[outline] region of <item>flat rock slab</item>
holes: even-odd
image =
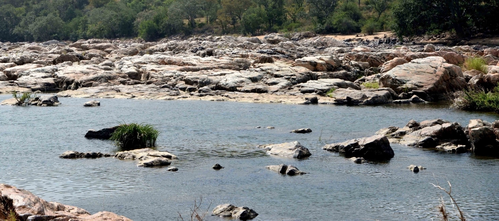
[[[150,148],[142,148],[144,149],[139,149],[127,151],[117,152],[114,157],[123,160],[137,160],[137,167],[148,167],[167,166],[171,164],[171,160],[178,159],[176,156],[168,152],[154,150]]]
[[[296,129],[291,131],[291,133],[310,133],[313,131],[309,128],[299,128],[301,129]]]
[[[293,141],[295,142],[290,142],[286,143],[276,144],[260,145],[259,148],[266,149],[268,154],[278,156],[290,158],[295,158],[300,159],[305,158],[311,156],[309,149],[301,145],[298,141]]]
[[[375,105],[391,103],[393,101],[392,94],[389,89],[362,90],[357,90],[348,88],[350,89],[337,89],[333,92],[334,104],[339,105]]]

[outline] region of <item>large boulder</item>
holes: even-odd
[[[387,137],[382,135],[374,135],[374,136],[356,139],[351,140],[340,143],[330,144],[324,146],[323,149],[329,151],[338,152],[342,154],[347,158],[354,157],[361,157],[366,160],[373,161],[385,161],[390,159],[394,157],[394,153],[389,141]]]
[[[333,57],[320,56],[318,57],[306,57],[300,58],[295,60],[294,65],[296,66],[300,66],[305,67],[312,71],[333,71],[338,68],[341,67],[341,62],[340,60]]]
[[[379,81],[381,87],[389,87],[398,93],[414,91],[420,91],[426,94],[427,96],[422,99],[433,100],[443,100],[448,99],[447,93],[463,90],[467,85],[466,81],[460,67],[452,64],[446,63],[444,58],[435,56],[425,58],[415,59],[408,63],[397,66],[382,75]]]
[[[498,157],[499,155],[499,143],[498,139],[499,131],[499,121],[494,122],[493,124],[483,121],[479,119],[474,119],[470,121],[467,129],[467,133],[469,137],[472,151],[477,155],[491,156]]]
[[[1,198],[7,198],[11,200],[17,214],[22,214],[23,220],[40,220],[49,221],[72,220],[113,221],[131,221],[130,219],[110,212],[100,212],[92,215],[85,210],[77,207],[62,204],[54,202],[48,202],[38,197],[26,190],[16,188],[16,187],[4,184],[0,184],[0,188]],[[20,218],[15,220],[21,220]]]
[[[311,156],[309,149],[301,145],[298,141],[293,141],[295,142],[290,142],[286,143],[276,144],[260,145],[259,148],[266,149],[268,154],[278,156],[284,157],[301,159],[304,158]]]
[[[85,133],[85,138],[92,139],[110,139],[115,130],[120,126],[116,126],[114,127],[108,128],[104,128],[100,130],[94,130],[92,129],[88,130],[86,134]]]

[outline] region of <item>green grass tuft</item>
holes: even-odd
[[[363,85],[365,88],[372,89],[379,89],[379,87],[380,87],[378,82],[366,82],[362,83],[362,87]]]
[[[470,57],[466,59],[464,63],[464,68],[468,70],[477,70],[481,72],[486,74],[488,71],[487,64],[485,60],[483,58],[479,57]]]
[[[336,89],[337,88],[332,87],[334,88],[329,89],[326,93],[326,96],[329,97],[333,97],[333,94]]]
[[[129,150],[150,147],[155,147],[156,142],[159,132],[150,125],[146,124],[140,124],[133,123],[129,124],[123,124],[118,127],[112,135],[110,139],[114,141],[116,145],[122,150]]]

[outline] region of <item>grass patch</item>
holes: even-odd
[[[333,94],[336,89],[337,88],[332,87],[334,88],[329,89],[326,93],[326,96],[329,97],[333,97]]]
[[[465,110],[488,111],[492,111],[499,112],[499,86],[495,87],[493,91],[487,92],[480,90],[476,91],[472,90],[467,90],[463,91],[459,97],[455,99],[453,106],[457,108]]]
[[[118,127],[112,135],[110,139],[114,141],[116,146],[118,146],[122,150],[129,150],[150,147],[155,147],[156,142],[159,132],[150,125],[144,124],[130,123],[132,124],[123,124]]]
[[[379,89],[379,87],[380,87],[378,82],[366,82],[362,83],[362,86],[369,89]]]
[[[486,74],[488,71],[487,64],[485,60],[483,58],[479,57],[470,57],[466,59],[464,63],[464,68],[468,70],[476,70]]]

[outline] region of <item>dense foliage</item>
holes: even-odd
[[[499,23],[496,22],[497,17],[495,13],[499,10],[499,0],[405,0],[401,0],[393,12],[395,25],[394,29],[399,36],[418,35],[429,33],[451,32],[461,37],[470,36],[477,33],[495,33],[499,31]]]
[[[363,0],[359,1],[347,0],[0,0],[0,41],[44,41],[53,39],[60,40],[72,40],[94,38],[127,38],[140,37],[146,40],[155,40],[169,35],[200,33],[225,34],[233,33],[251,35],[262,34],[271,32],[314,31],[321,33],[348,33],[359,32],[364,25],[368,24],[374,31],[385,30],[389,28],[390,20],[390,7],[395,0]]]
[[[216,34],[239,34],[254,35],[276,32],[313,31],[319,33],[355,33],[361,31],[365,33],[393,29],[400,36],[405,36],[444,32],[448,31],[463,36],[486,32],[495,32],[499,30],[499,23],[495,22],[494,12],[499,9],[499,0],[482,0],[478,1],[458,0],[290,0],[0,0],[0,41],[23,41],[72,40],[94,38],[129,38],[140,37],[146,40],[155,40],[170,35],[203,33]]]

